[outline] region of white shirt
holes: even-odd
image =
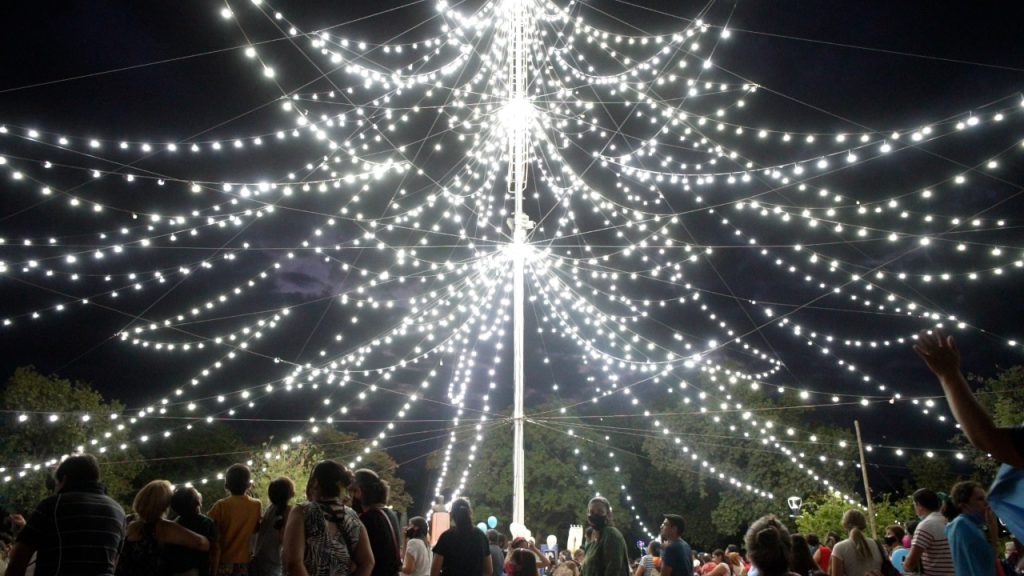
[[[410,538],[407,543],[406,548],[406,554],[412,556],[414,560],[414,568],[411,576],[429,576],[431,569],[431,554],[421,538]]]

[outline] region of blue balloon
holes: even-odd
[[[491,528],[496,528],[498,521],[496,517],[492,515],[487,518],[487,526]]]
[[[487,525],[483,522],[479,522],[476,527],[481,531],[485,533],[487,529]]]
[[[904,548],[899,548],[893,552],[891,558],[891,562],[895,568],[900,574],[904,573],[903,563],[908,554],[908,550]]]

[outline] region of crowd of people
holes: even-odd
[[[52,476],[52,495],[40,501],[27,520],[16,514],[6,515],[0,534],[6,576],[211,576],[799,576],[1024,576],[1020,542],[1012,538],[999,549],[999,519],[1012,531],[1024,530],[1024,428],[998,428],[970,392],[960,369],[960,357],[952,338],[940,333],[921,333],[914,348],[939,379],[953,413],[971,443],[1005,462],[990,493],[979,482],[961,481],[945,492],[921,488],[911,496],[918,521],[885,527],[880,541],[868,536],[866,515],[855,507],[843,514],[841,534],[793,534],[772,514],[751,523],[743,541],[701,556],[685,541],[686,521],[680,514],[664,513],[658,538],[648,544],[645,555],[631,563],[623,534],[615,527],[611,502],[598,496],[587,504],[587,530],[581,547],[571,553],[542,553],[530,538],[509,538],[494,529],[484,532],[474,525],[470,501],[458,498],[450,504],[450,527],[431,538],[427,519],[415,516],[403,525],[389,505],[389,484],[369,468],[352,471],[334,460],[319,461],[310,471],[303,502],[293,504],[296,495],[294,481],[281,477],[267,485],[268,507],[249,495],[252,483],[251,471],[245,464],[233,464],[224,475],[225,497],[215,502],[204,515],[201,494],[190,486],[174,486],[166,480],[149,481],[136,495],[129,514],[103,491],[97,459],[85,453],[63,459]]]

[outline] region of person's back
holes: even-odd
[[[402,558],[400,540],[398,536],[399,529],[398,518],[394,511],[386,507],[389,496],[389,485],[375,472],[365,468],[354,471],[354,480],[348,489],[352,504],[366,530],[374,558],[373,576],[397,576],[402,565]]]
[[[866,551],[858,551],[854,540],[849,538],[836,543],[831,555],[842,560],[845,576],[863,576],[871,572],[879,572],[883,559],[879,544],[865,535]]]
[[[194,569],[195,576],[205,576],[209,575],[210,559],[210,552],[190,549],[179,545],[167,544],[163,551],[165,572],[172,575],[186,573]],[[213,547],[217,538],[217,531],[213,520],[204,514],[194,514],[187,516],[179,516],[176,522],[183,527],[208,539]]]
[[[81,455],[68,458],[57,468],[58,493],[41,501],[18,536],[11,556],[7,574],[19,576],[24,573],[33,552],[37,555],[34,575],[43,576],[70,574],[108,576],[113,574],[118,552],[124,537],[125,514],[120,505],[106,495],[99,481],[99,466],[91,455]]]
[[[295,506],[302,512],[306,548],[304,556],[304,565],[309,574],[329,574],[333,576],[345,576],[350,574],[350,568],[354,560],[356,547],[359,541],[362,527],[356,514],[352,509],[337,503],[304,502]]]
[[[204,537],[210,542],[211,548],[215,547],[217,537],[213,519],[200,513],[202,498],[198,491],[188,485],[176,488],[171,498],[170,507],[178,516],[176,523],[188,530]],[[208,576],[210,567],[210,551],[197,550],[176,544],[165,544],[162,554],[163,573],[173,575],[188,574],[192,576]]]
[[[934,511],[925,516],[918,525],[912,538],[911,546],[921,548],[921,556],[922,572],[931,576],[954,576],[954,567],[948,541],[944,532],[948,521],[939,511]]]
[[[261,517],[261,505],[259,501],[250,497],[245,494],[249,487],[251,476],[248,467],[240,464],[230,466],[225,476],[225,486],[231,495],[216,502],[209,512],[209,517],[214,521],[217,532],[218,549],[217,556],[218,571],[222,574],[247,574],[251,554],[250,539],[256,533]]]
[[[492,567],[492,576],[500,576],[503,572],[503,568],[505,560],[504,553],[499,544],[500,539],[500,535],[495,529],[490,529],[486,533],[489,546],[490,556]]]
[[[442,576],[477,576],[484,573],[483,562],[492,562],[488,557],[490,553],[490,547],[483,533],[473,527],[468,530],[461,530],[456,527],[452,527],[443,533],[433,548],[434,553],[442,556],[443,560],[441,572]]]
[[[400,547],[397,537],[398,520],[393,510],[386,508],[372,508],[363,512],[358,516],[366,529],[375,561],[373,572],[373,576],[394,576],[398,573],[401,566],[401,558]]]

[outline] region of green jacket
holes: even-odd
[[[595,541],[589,542],[585,549],[585,554],[582,569],[582,576],[629,576],[627,549],[623,535],[618,529],[612,526],[608,526],[600,532],[599,538]]]

